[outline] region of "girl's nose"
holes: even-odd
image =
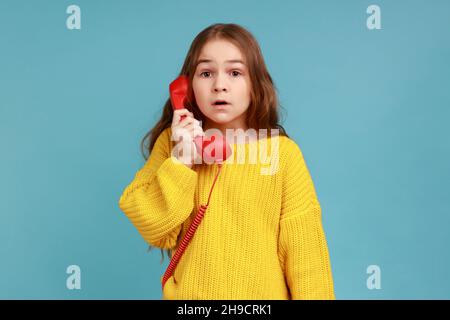
[[[223,79],[223,76],[219,75],[218,75],[214,82],[213,87],[214,85],[214,91],[217,92],[222,91],[226,91],[225,79]]]

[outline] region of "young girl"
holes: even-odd
[[[133,181],[126,187],[119,201],[119,206],[149,245],[167,250],[171,258],[175,253],[201,205],[209,201],[208,209],[174,271],[163,287],[163,299],[335,299],[329,255],[321,220],[321,209],[311,177],[299,147],[278,123],[278,101],[273,82],[267,70],[258,43],[248,31],[236,24],[214,24],[205,29],[194,39],[180,73],[188,78],[190,83],[186,109],[173,111],[170,98],[166,103],[160,121],[144,138],[143,143],[149,138],[147,163],[136,173]],[[178,145],[195,147],[192,139],[199,135],[206,137],[211,129],[220,130],[230,143],[233,155],[222,163],[199,163],[199,153],[174,151]],[[250,151],[262,148],[270,142],[271,151],[278,150],[270,159],[276,164],[268,175],[265,164],[247,161]],[[270,136],[253,138],[247,135],[244,141],[229,140],[229,132],[257,131],[261,129],[270,131]],[[245,161],[237,161],[235,155],[243,150]],[[226,101],[225,105],[216,105],[217,100]],[[221,169],[220,175],[216,175],[219,165]],[[272,136],[277,130],[281,135]]]

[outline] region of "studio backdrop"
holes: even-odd
[[[214,23],[236,23],[248,29],[258,40],[284,110],[281,124],[301,148],[315,185],[322,208],[323,224],[327,238],[337,299],[450,299],[450,201],[448,184],[450,180],[450,2],[445,0],[375,1],[136,1],[24,1],[0,0],[0,299],[161,299],[160,279],[168,264],[167,256],[162,264],[160,250],[151,250],[118,206],[119,197],[136,172],[145,162],[140,150],[141,139],[158,120],[169,96],[168,85],[179,73],[190,43],[201,30]]]

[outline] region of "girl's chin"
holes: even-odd
[[[207,116],[207,118],[208,118],[214,122],[218,124],[224,124],[228,123],[231,119],[231,117],[227,114],[212,114]]]

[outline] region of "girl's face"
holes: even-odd
[[[194,75],[192,84],[193,90],[197,104],[200,110],[207,119],[205,125],[205,129],[216,128],[223,131],[227,128],[247,130],[245,122],[246,116],[246,112],[250,103],[251,84],[245,60],[238,47],[231,43],[225,40],[211,40],[204,45],[199,57],[199,62]],[[225,100],[228,104],[218,106],[214,104],[218,100]]]

